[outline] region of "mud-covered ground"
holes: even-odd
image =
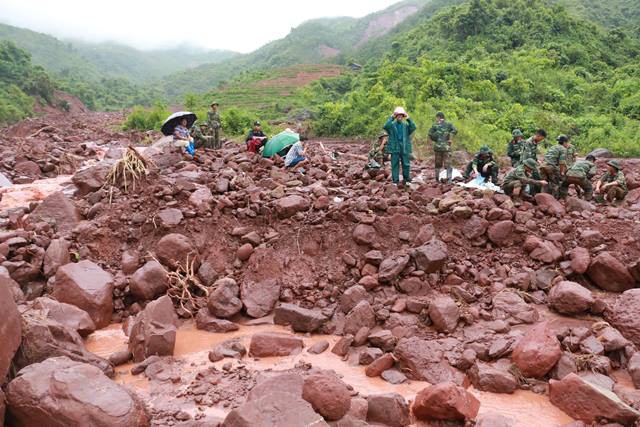
[[[139,145],[146,135],[118,132],[118,114],[88,114],[61,121],[50,117],[18,124],[3,133],[4,152],[37,165],[42,177],[58,175],[60,180],[35,198],[7,203],[0,217],[5,230],[0,233],[0,308],[8,320],[1,328],[0,376],[5,375],[8,425],[46,424],[53,414],[70,425],[295,425],[404,425],[561,426],[576,420],[589,424],[608,421],[631,426],[638,420],[640,373],[640,292],[634,290],[640,282],[640,172],[637,160],[623,160],[630,188],[626,203],[618,207],[590,204],[573,196],[561,203],[544,194],[517,206],[506,196],[435,183],[427,160],[414,161],[414,184],[409,188],[394,188],[383,173],[375,177],[362,170],[368,146],[358,142],[312,140],[307,143],[312,162],[303,174],[285,170],[280,163],[250,155],[238,144],[227,141],[222,150],[201,152],[193,161],[160,144],[137,150],[148,164],[148,175],[112,187],[105,179],[129,145]],[[44,171],[53,149],[78,160],[66,170]],[[8,159],[2,171],[16,183],[22,180]],[[88,387],[102,392],[82,393]]]

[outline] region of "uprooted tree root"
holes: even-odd
[[[151,160],[145,158],[131,146],[129,146],[121,159],[114,164],[106,177],[105,186],[110,186],[112,191],[114,187],[122,185],[126,193],[130,186],[135,190],[137,182],[144,178],[148,175],[150,166],[153,164]]]
[[[195,269],[196,257],[190,258],[190,253],[186,259],[186,267],[179,264],[175,271],[168,272],[168,280],[169,284],[167,294],[186,314],[193,317],[198,310],[206,305],[206,298],[213,289],[207,287],[202,284],[196,274]]]

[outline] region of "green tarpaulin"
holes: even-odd
[[[262,156],[266,158],[270,158],[287,147],[291,146],[300,140],[299,134],[296,133],[289,130],[286,130],[276,135],[268,141],[264,147],[262,152]]]

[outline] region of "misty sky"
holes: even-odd
[[[54,35],[59,38],[78,38],[90,41],[115,41],[143,49],[151,49],[174,46],[184,42],[210,48],[249,52],[268,42],[285,36],[294,27],[309,19],[328,16],[347,16],[360,17],[385,8],[399,0],[262,0],[236,0],[225,2],[218,0],[176,1],[158,0],[0,0],[0,22]]]

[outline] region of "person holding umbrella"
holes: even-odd
[[[167,136],[172,136],[176,146],[185,147],[186,152],[193,156],[195,153],[195,146],[189,130],[196,121],[197,117],[194,113],[184,111],[173,114],[166,119],[161,128],[162,133]]]

